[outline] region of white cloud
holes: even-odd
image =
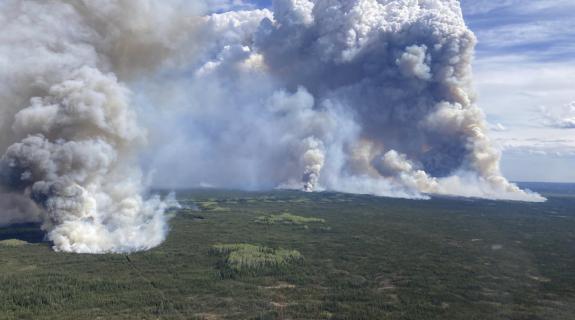
[[[255,9],[256,6],[248,1],[242,0],[208,0],[208,8],[213,12],[223,12],[235,10],[242,10]]]
[[[540,63],[529,61],[525,56],[509,55],[500,57],[478,59],[474,65],[475,85],[478,92],[478,102],[493,123],[500,122],[509,127],[526,127],[541,126],[540,117],[540,106],[560,106],[569,103],[575,96],[575,88],[572,84],[572,79],[575,79],[575,67],[572,63],[560,61],[556,62]]]
[[[500,146],[501,150],[509,154],[522,155],[541,155],[553,157],[571,157],[575,156],[575,138],[566,138],[564,134],[559,134],[556,132],[545,132],[543,136],[541,136],[542,132],[538,131],[524,137],[519,138],[517,137],[501,135],[495,135],[495,143]]]
[[[554,42],[565,38],[569,38],[574,35],[572,30],[575,26],[575,20],[536,20],[523,23],[508,24],[483,30],[479,30],[477,34],[480,39],[482,45],[493,47],[504,47],[526,45],[535,43]]]
[[[575,134],[566,134],[566,129],[549,128],[544,125],[549,119],[542,117],[540,106],[545,105],[561,106],[571,101],[575,95],[575,88],[572,84],[575,74],[575,66],[566,62],[542,63],[530,62],[520,56],[507,56],[502,58],[481,59],[476,62],[475,82],[478,93],[478,102],[485,111],[492,125],[490,135],[502,151],[502,170],[505,176],[516,181],[559,181],[566,182],[575,181],[575,173],[572,169],[575,162]],[[505,124],[506,130],[493,130],[497,123]],[[552,118],[556,121],[565,118],[565,113],[561,113],[564,117]]]
[[[464,11],[468,15],[474,15],[489,14],[498,11],[510,11],[519,14],[528,14],[539,13],[542,11],[560,12],[569,8],[575,8],[575,3],[571,0],[501,0],[497,1],[489,0],[461,0],[461,4]]]
[[[575,9],[575,1],[569,0],[507,0],[503,1],[467,0],[461,0],[467,23],[476,33],[479,39],[478,54],[482,56],[490,56],[494,54],[504,54],[515,53],[528,54],[529,59],[536,61],[563,60],[569,60],[574,58],[575,46],[575,21],[572,13]]]
[[[489,129],[493,131],[500,132],[506,131],[508,129],[501,123],[490,123],[489,125]]]
[[[551,108],[542,106],[540,110],[542,115],[544,119],[543,124],[547,126],[552,127],[567,129],[575,129],[575,102],[572,102],[569,104],[558,107]]]
[[[564,129],[540,128],[515,128],[506,132],[492,132],[491,136],[502,151],[503,154],[501,166],[503,171],[508,178],[515,181],[575,182],[575,170],[572,169],[575,162],[575,135],[566,135]]]
[[[504,8],[509,6],[518,0],[503,0],[499,1],[487,0],[461,0],[462,7],[465,13],[469,15],[485,14],[490,12],[496,9]]]

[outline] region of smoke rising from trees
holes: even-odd
[[[253,10],[201,15],[202,6],[184,1],[32,1],[1,2],[0,67],[0,153],[0,224],[39,221],[57,250],[94,253],[144,250],[160,244],[167,234],[166,201],[146,196],[146,179],[158,186],[183,187],[206,185],[247,189],[294,188],[309,191],[329,190],[421,199],[436,194],[531,201],[543,201],[541,196],[521,190],[500,175],[499,154],[489,141],[484,115],[474,101],[471,67],[476,39],[464,22],[458,0],[275,0],[272,10]]]

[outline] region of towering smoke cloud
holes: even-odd
[[[174,97],[173,105],[186,104],[187,108],[179,108],[178,118],[187,119],[179,134],[179,141],[163,149],[155,159],[158,167],[173,166],[176,155],[183,155],[179,168],[192,168],[181,178],[161,174],[158,183],[182,185],[190,183],[249,188],[294,187],[309,191],[325,189],[424,199],[429,194],[440,194],[534,201],[543,200],[540,196],[523,191],[502,177],[499,168],[499,154],[489,141],[483,114],[475,103],[471,80],[471,62],[476,39],[464,22],[458,0],[275,0],[272,11],[262,10],[231,12],[207,16],[202,30],[208,40],[195,61],[187,66],[186,78],[171,77]]]
[[[471,85],[471,61],[476,38],[465,26],[458,0],[275,0],[271,10],[236,11],[199,17],[192,2],[139,0],[71,1],[8,0],[0,3],[0,153],[0,224],[39,221],[58,250],[95,253],[141,250],[158,245],[166,235],[165,201],[144,198],[144,176],[137,163],[143,163],[158,186],[185,187],[200,185],[254,189],[282,187],[308,191],[331,190],[412,198],[423,198],[437,194],[534,201],[543,200],[540,196],[523,191],[501,176],[498,153],[490,144],[483,114],[476,104]]]
[[[128,80],[151,72],[165,62],[184,33],[189,31],[193,22],[181,16],[175,2],[133,1],[3,1],[0,5],[0,25],[3,31],[0,37],[0,148],[3,154],[0,161],[0,224],[35,221],[41,222],[56,250],[87,253],[120,252],[149,249],[162,242],[166,233],[165,203],[155,198],[148,200],[142,198],[142,175],[137,165],[137,151],[146,143],[146,131],[138,124],[136,110],[131,101],[131,92],[121,79]]]

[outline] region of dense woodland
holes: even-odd
[[[0,319],[356,319],[572,319],[575,308],[575,197],[570,186],[559,188],[547,188],[549,201],[545,203],[527,203],[445,198],[426,201],[415,201],[333,193],[307,193],[291,191],[249,192],[214,190],[196,190],[178,193],[183,208],[172,212],[171,231],[166,242],[154,250],[126,255],[84,255],[53,252],[36,225],[23,225],[0,229]]]

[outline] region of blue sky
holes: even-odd
[[[461,0],[462,6],[467,24],[476,34],[479,41],[474,65],[475,83],[479,95],[478,103],[484,110],[493,128],[491,136],[504,149],[502,166],[504,173],[510,178],[516,180],[575,182],[575,129],[559,125],[567,119],[575,119],[575,109],[568,106],[575,101],[575,21],[575,0]]]
[[[506,176],[515,181],[546,181],[575,182],[575,124],[575,106],[575,0],[460,0],[467,24],[476,34],[479,40],[474,64],[475,84],[478,95],[478,102],[485,112],[492,129],[490,134],[495,143],[503,150],[502,168]],[[219,11],[238,9],[251,9],[270,6],[272,0],[210,0],[212,7]]]

